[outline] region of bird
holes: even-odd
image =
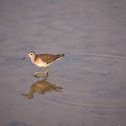
[[[23,60],[29,57],[31,58],[31,62],[37,66],[40,67],[45,67],[46,71],[44,72],[37,72],[33,74],[34,76],[38,74],[39,73],[47,73],[48,76],[48,70],[47,66],[48,66],[53,63],[53,62],[62,58],[63,56],[64,58],[64,54],[52,55],[54,54],[39,54],[35,55],[37,54],[33,51],[32,51],[30,52],[29,52],[27,56],[22,59]]]

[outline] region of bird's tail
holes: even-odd
[[[62,57],[63,57],[66,55],[64,54],[59,55]]]
[[[64,57],[66,55],[64,54],[60,54],[59,53],[58,58]]]

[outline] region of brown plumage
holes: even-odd
[[[42,58],[42,61],[47,63],[47,64],[51,63],[60,58],[64,56],[64,54],[55,55],[49,54],[40,54],[36,55],[36,60],[38,56],[41,60]]]

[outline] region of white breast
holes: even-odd
[[[43,62],[39,63],[36,65],[40,67],[44,67],[48,66],[48,64]]]

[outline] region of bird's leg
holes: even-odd
[[[46,72],[36,72],[34,75],[34,76],[39,73],[48,73]]]
[[[36,72],[34,75],[34,76],[39,73],[47,73],[48,76],[48,69],[49,68],[45,67],[46,68],[46,72]]]
[[[46,72],[48,76],[48,68],[46,66]]]

